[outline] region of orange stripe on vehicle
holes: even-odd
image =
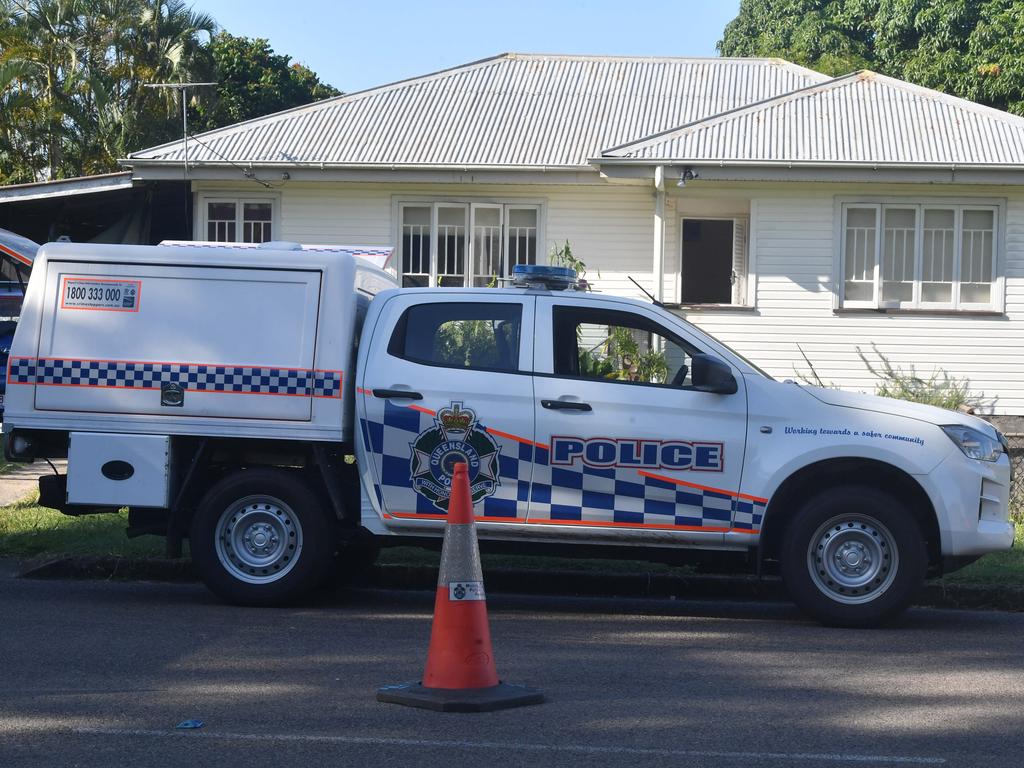
[[[367,389],[359,387],[355,388],[359,394],[368,395],[372,395],[372,390]]]
[[[31,267],[33,263],[31,260],[19,253],[3,245],[0,245],[0,251],[11,256],[23,264]]]
[[[686,481],[641,470],[637,470],[640,475],[645,477],[701,490],[709,491],[733,497],[742,498],[762,503],[767,503],[768,499],[741,493],[708,486],[701,485]]]
[[[406,519],[442,520],[447,520],[447,515],[443,514],[415,513],[404,513],[394,512],[390,515],[395,518]],[[474,516],[474,520],[478,522],[526,522],[526,518],[508,518],[490,517]]]
[[[523,437],[491,428],[486,428],[486,432],[499,437],[509,439],[521,443],[535,446],[549,451],[549,445],[544,443],[536,442]],[[431,416],[436,416],[436,411],[420,406],[413,404],[402,406]],[[372,394],[372,390],[357,388],[357,391],[363,394]]]
[[[486,431],[490,434],[515,441],[521,443],[535,446],[547,450],[549,449],[549,445],[537,442],[515,435],[491,428],[486,428]]]

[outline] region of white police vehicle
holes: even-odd
[[[1011,470],[1003,439],[991,425],[969,415],[892,400],[775,381],[715,339],[653,304],[573,290],[574,275],[557,268],[520,268],[513,288],[403,289],[359,255],[380,256],[380,249],[317,249],[279,244],[259,248],[53,244],[40,250],[17,331],[8,374],[8,457],[14,461],[68,455],[68,475],[41,477],[41,502],[74,515],[130,506],[129,533],[163,533],[173,554],[187,536],[194,561],[207,586],[227,601],[262,605],[292,599],[324,579],[334,557],[353,562],[365,557],[366,542],[417,541],[442,535],[454,462],[468,462],[480,536],[516,547],[547,545],[665,550],[751,553],[756,563],[778,563],[795,602],[825,623],[871,625],[904,609],[925,577],[1013,545],[1007,507]]]

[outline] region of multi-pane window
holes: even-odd
[[[210,199],[205,201],[205,218],[206,240],[218,242],[232,242],[261,243],[273,240],[273,202],[269,200],[258,200]]]
[[[442,206],[437,207],[436,230],[437,256],[435,285],[442,287],[463,286],[465,282],[467,255],[467,210],[465,206]]]
[[[996,307],[996,254],[998,211],[997,206],[895,203],[890,204],[851,203],[843,206],[842,239],[843,305],[849,307],[968,309],[992,309]]]
[[[410,202],[399,204],[402,286],[479,286],[498,285],[501,280],[510,276],[515,264],[535,264],[537,259],[540,206],[505,203]]]

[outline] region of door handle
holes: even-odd
[[[372,392],[375,397],[385,399],[400,399],[423,400],[422,394],[418,392],[409,390],[380,388],[382,389],[373,389]]]
[[[541,401],[542,407],[553,410],[564,410],[583,411],[588,412],[593,410],[590,404],[586,403],[562,400],[552,400],[546,399]]]

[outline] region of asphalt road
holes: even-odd
[[[898,766],[903,765],[1018,766],[1024,763],[1024,614],[913,609],[896,627],[873,631],[830,630],[804,620],[790,605],[492,597],[490,609],[499,672],[506,680],[544,687],[549,701],[539,706],[488,714],[441,714],[375,702],[376,687],[419,677],[428,644],[431,594],[366,592],[325,596],[299,609],[239,609],[220,605],[197,585],[16,580],[0,566],[0,766],[292,766],[619,766]],[[206,722],[200,731],[175,731],[174,725],[192,717]]]

